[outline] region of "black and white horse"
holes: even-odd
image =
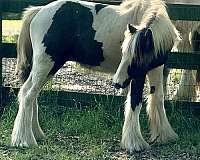
[[[113,73],[117,70],[113,80],[117,87],[127,87],[130,82],[134,92],[128,94],[122,138],[122,146],[129,151],[140,150],[149,148],[149,144],[142,137],[139,124],[139,114],[141,106],[141,96],[145,75],[147,74],[150,82],[151,90],[147,109],[149,116],[151,132],[151,141],[158,141],[163,142],[177,138],[176,134],[171,127],[166,116],[163,101],[163,94],[162,79],[163,65],[166,60],[167,54],[179,38],[179,34],[171,22],[166,11],[164,2],[160,0],[137,0],[124,2],[119,6],[80,1],[60,0],[51,3],[45,6],[30,8],[24,13],[24,21],[18,42],[18,54],[16,71],[24,82],[19,92],[18,98],[19,102],[19,110],[14,125],[11,144],[14,146],[26,146],[37,145],[36,139],[44,138],[44,134],[38,122],[38,112],[37,97],[42,87],[48,79],[52,77],[63,65],[67,61],[75,61],[85,65],[92,66],[93,70],[97,66],[101,67],[103,71]],[[129,25],[124,42],[124,32],[130,23],[137,27]],[[130,96],[135,94],[132,101]],[[123,54],[121,56],[121,44]],[[131,102],[134,106],[131,109]],[[123,84],[126,80],[126,85]]]

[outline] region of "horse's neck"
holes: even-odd
[[[115,38],[113,39],[118,39],[123,40],[124,31],[125,31],[127,24],[131,23],[132,24],[137,25],[137,24],[141,18],[141,13],[137,10],[134,9],[126,11],[120,6],[110,6],[110,7],[103,9],[105,10],[95,17],[93,26],[97,32],[98,38],[103,39],[108,34],[109,35],[113,34],[111,35]],[[103,33],[105,34],[102,34]],[[100,38],[101,37],[103,38]]]
[[[144,12],[144,6],[141,6],[141,4],[137,4],[139,5],[135,5],[131,7],[129,9],[128,7],[126,12],[126,8],[127,7],[122,7],[120,8],[120,12],[122,13],[120,17],[120,19],[122,19],[121,21],[125,23],[126,24],[130,24],[128,23],[135,25],[139,25],[141,22]],[[129,5],[131,6],[131,4]],[[145,5],[144,3],[143,5]]]

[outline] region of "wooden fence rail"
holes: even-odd
[[[168,13],[171,19],[176,20],[185,20],[200,21],[200,12],[199,5],[184,4],[167,4],[167,7]],[[20,13],[24,10],[23,9],[31,5],[40,6],[38,5],[43,5],[56,0],[1,0],[2,7],[1,12],[5,13],[6,12]],[[121,0],[109,1],[111,0],[88,0],[86,1],[90,1],[115,5],[119,5],[121,2]],[[8,19],[10,17],[4,17],[4,19]]]
[[[5,87],[2,87],[2,58],[15,58],[16,56],[16,44],[2,43],[2,20],[5,19],[13,19],[12,17],[8,17],[6,13],[16,13],[19,15],[14,19],[19,19],[21,14],[24,9],[25,8],[30,5],[44,5],[54,0],[0,0],[0,39],[1,37],[0,44],[0,85],[1,89]],[[183,20],[196,21],[200,21],[200,5],[176,4],[167,4],[167,8],[169,15],[172,20]],[[200,69],[200,52],[196,52],[192,54],[184,53],[175,53],[169,54],[169,58],[166,65],[170,68],[185,69]],[[114,5],[118,5],[122,2],[118,1],[100,0],[93,1],[97,2],[101,2]],[[2,95],[0,92],[0,96]],[[1,96],[0,99],[1,101]]]

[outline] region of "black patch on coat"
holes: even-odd
[[[149,65],[148,64],[147,70],[149,71],[166,63],[166,62],[168,58],[168,53],[171,51],[164,53],[159,53],[156,58],[155,56]]]
[[[166,62],[168,58],[168,54],[167,52],[165,53],[161,53],[157,55],[157,57],[154,56],[152,60],[149,64],[140,66],[139,66],[136,64],[138,63],[133,60],[131,64],[131,66],[130,64],[127,71],[130,79],[134,79],[135,77],[140,76],[145,74],[149,71],[166,63]]]
[[[99,11],[105,7],[109,6],[108,5],[99,3],[95,5],[96,14],[98,14]]]
[[[133,111],[135,110],[136,106],[138,106],[142,101],[143,90],[145,81],[145,79],[147,72],[151,70],[164,64],[167,60],[168,54],[166,53],[162,54],[160,54],[155,58],[154,56],[154,58],[148,66],[139,66],[135,63],[131,62],[133,63],[128,67],[128,74],[130,79],[132,79],[131,84],[131,106]],[[155,92],[155,86],[151,86],[150,94],[151,92],[151,94]]]
[[[98,42],[94,39],[96,31],[92,27],[93,21],[93,17],[92,13],[90,9],[82,5],[77,2],[67,2],[58,9],[53,18],[53,21],[48,31],[44,37],[43,42],[46,48],[45,52],[50,55],[53,61],[55,62],[53,67],[49,74],[54,74],[63,66],[66,61],[75,61],[84,64],[94,66],[99,66],[102,61],[104,61],[103,53],[102,48],[102,43]]]
[[[137,63],[139,65],[145,65],[150,63],[154,55],[154,45],[152,31],[149,29],[142,29],[142,30],[138,32],[138,36],[136,37],[135,52],[134,50],[135,58],[135,63]]]
[[[141,103],[142,103],[142,99],[143,91],[145,80],[146,74],[140,76],[138,76],[134,78],[131,82],[131,107],[133,111],[134,111],[137,106]]]
[[[156,90],[155,86],[151,86],[150,89],[150,94],[156,93],[155,92],[155,88]]]

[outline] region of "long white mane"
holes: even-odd
[[[173,45],[177,45],[180,40],[181,40],[179,32],[176,29],[172,23],[167,13],[166,8],[165,2],[161,0],[133,0],[135,1],[129,0],[125,0],[121,5],[121,13],[132,14],[135,18],[134,23],[135,21],[134,27],[135,25],[138,30],[140,30],[147,27],[152,31],[153,35],[154,44],[155,54],[160,53],[164,53],[167,51],[171,50],[171,49]]]

